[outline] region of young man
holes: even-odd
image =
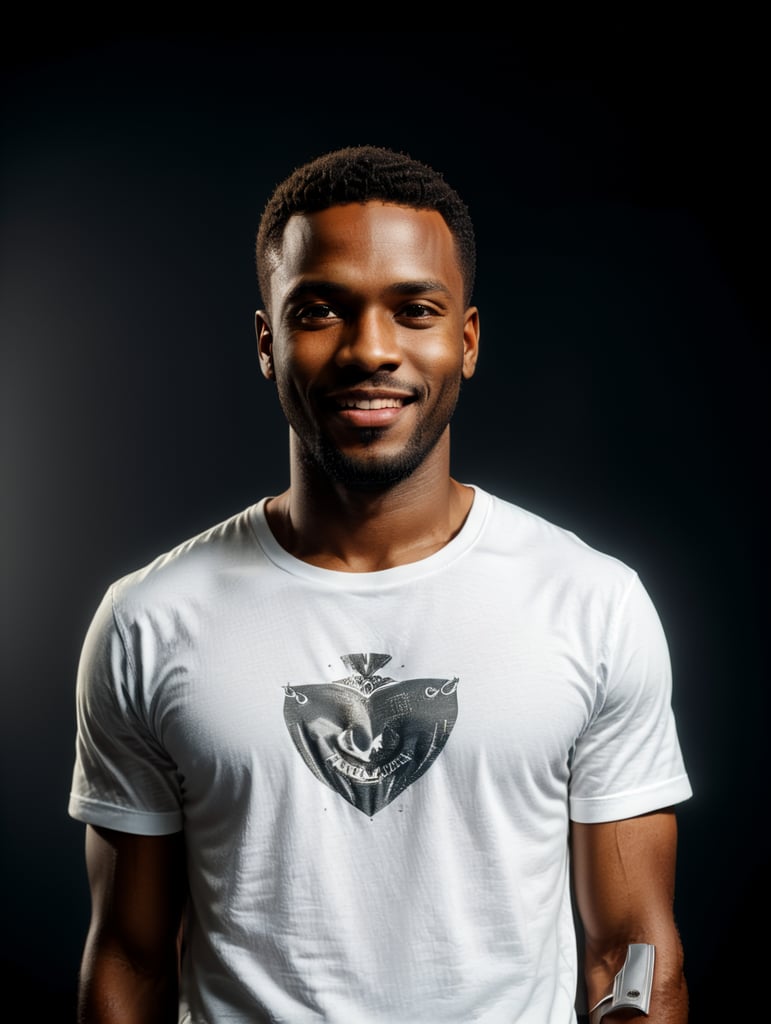
[[[680,943],[672,911],[677,829],[672,806],[691,796],[671,708],[670,664],[660,621],[635,572],[555,526],[450,475],[450,423],[462,381],[472,378],[479,350],[479,313],[471,303],[475,268],[474,234],[465,205],[437,172],[397,152],[362,146],[328,154],[295,171],[269,199],[257,237],[257,266],[264,307],[255,318],[263,376],[274,382],[289,425],[289,487],[168,553],[110,587],[86,637],[78,680],[78,736],[70,814],[87,824],[86,856],[94,906],[79,987],[81,1022],[237,1024],[567,1024],[574,1021],[578,976],[574,900],[580,919],[589,1007],[606,997],[632,943],[656,947],[649,1021],[684,1024],[687,1000]]]

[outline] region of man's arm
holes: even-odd
[[[655,963],[649,1015],[632,1017],[653,1024],[686,1024],[688,1017],[687,989],[683,971],[683,952],[673,913],[677,834],[674,812],[666,810],[624,820],[595,824],[572,823],[571,834],[574,882],[577,905],[585,935],[585,972],[589,1009],[610,992],[616,973],[622,968],[629,943],[649,943],[655,945]],[[603,1017],[603,1024],[613,1024],[630,1021],[628,1010]]]
[[[78,1004],[78,1024],[176,1024],[178,1017],[178,938],[186,894],[184,843],[182,833],[163,836],[141,836],[86,826],[86,861],[92,901],[92,917],[82,960]]]

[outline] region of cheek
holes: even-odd
[[[332,328],[323,330],[294,333],[283,347],[282,351],[287,369],[292,373],[299,376],[314,375],[334,361],[336,352],[340,344],[339,332]]]
[[[462,338],[457,341],[451,341],[446,338],[426,337],[424,341],[413,346],[412,357],[414,365],[429,379],[440,379],[448,377],[454,378],[461,375],[463,364],[464,348]]]
[[[286,381],[297,381],[302,388],[302,382],[313,379],[325,363],[321,353],[321,346],[315,346],[304,343],[290,343],[282,346],[278,352],[273,354],[277,373]]]

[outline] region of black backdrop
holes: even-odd
[[[271,388],[259,376],[254,339],[253,235],[268,191],[295,164],[337,145],[364,142],[392,145],[438,166],[467,199],[478,228],[482,352],[478,374],[464,390],[453,431],[455,473],[548,517],[636,567],[659,608],[670,642],[676,682],[675,705],[695,798],[682,808],[677,902],[696,1019],[725,1007],[752,962],[741,933],[757,939],[768,910],[760,780],[766,760],[766,517],[768,350],[765,75],[757,25],[584,25],[549,33],[452,32],[169,34],[7,34],[3,42],[0,273],[2,500],[2,917],[0,959],[6,991],[21,987],[42,1017],[70,1021],[76,970],[89,912],[80,827],[65,815],[74,740],[73,678],[83,631],[106,584],[164,549],[286,484],[286,431]]]

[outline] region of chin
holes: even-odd
[[[321,471],[324,476],[350,490],[365,493],[373,493],[386,490],[400,483],[411,476],[427,457],[429,451],[418,451],[407,449],[395,456],[376,458],[371,457],[367,458],[356,457],[343,453],[338,449],[325,446],[322,450],[308,456],[307,461],[311,463],[315,471]]]

